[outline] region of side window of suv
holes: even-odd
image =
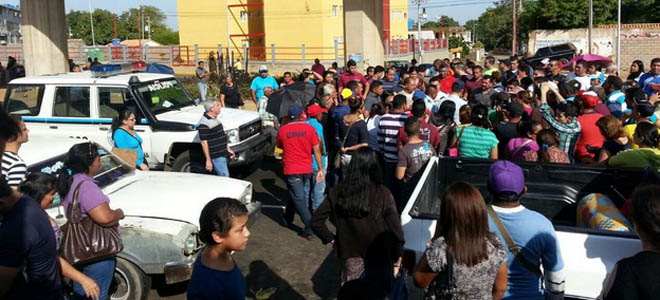
[[[127,109],[137,112],[139,111],[135,102],[128,89],[115,87],[98,87],[99,117],[102,118],[113,118],[121,111]]]
[[[68,117],[90,117],[90,91],[89,87],[57,87],[56,89],[55,100],[53,110],[53,116]]]
[[[15,86],[10,86],[8,91],[9,95],[7,99],[8,103],[7,109],[7,113],[25,116],[37,116],[39,113],[42,101],[44,86],[42,85],[13,85]]]

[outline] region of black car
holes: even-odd
[[[577,49],[572,43],[566,43],[540,48],[538,49],[534,56],[527,58],[523,59],[525,62],[534,68],[541,65],[541,61],[546,58],[549,58],[549,60],[565,60],[564,63],[569,61],[576,55]]]

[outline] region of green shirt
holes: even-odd
[[[498,140],[492,131],[479,127],[470,125],[466,127],[465,126],[459,141],[459,149],[460,157],[479,158],[489,158],[492,150],[497,147],[499,141]],[[462,128],[457,128],[457,137],[461,132]]]
[[[642,148],[638,149],[631,149],[619,152],[618,154],[614,156],[609,159],[608,164],[611,167],[636,168],[660,168],[660,150],[653,148]]]

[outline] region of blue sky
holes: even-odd
[[[427,7],[428,21],[435,21],[437,16],[442,15],[446,15],[450,16],[463,24],[467,21],[476,18],[488,8],[493,6],[494,0],[426,0],[422,7]],[[178,29],[177,10],[177,0],[91,0],[92,8],[99,8],[106,9],[114,13],[120,13],[134,7],[141,5],[153,5],[159,7],[167,16],[166,24],[173,29]],[[65,0],[66,11],[75,10],[88,10],[89,6],[90,0]],[[410,18],[417,19],[417,9],[412,0],[409,0],[409,14]],[[19,4],[21,0],[0,0],[0,2],[15,5]],[[268,1],[277,1],[275,0],[265,0]],[[349,0],[352,1],[361,1],[359,0]]]

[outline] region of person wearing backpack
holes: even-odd
[[[556,234],[552,223],[544,216],[521,205],[520,200],[527,190],[523,170],[517,165],[509,161],[498,161],[491,165],[487,187],[493,201],[488,207],[489,221],[489,228],[503,241],[508,254],[508,288],[502,299],[510,300],[515,299],[531,299],[535,300],[552,299],[564,299],[565,282],[564,265]],[[539,269],[542,264],[543,272]]]

